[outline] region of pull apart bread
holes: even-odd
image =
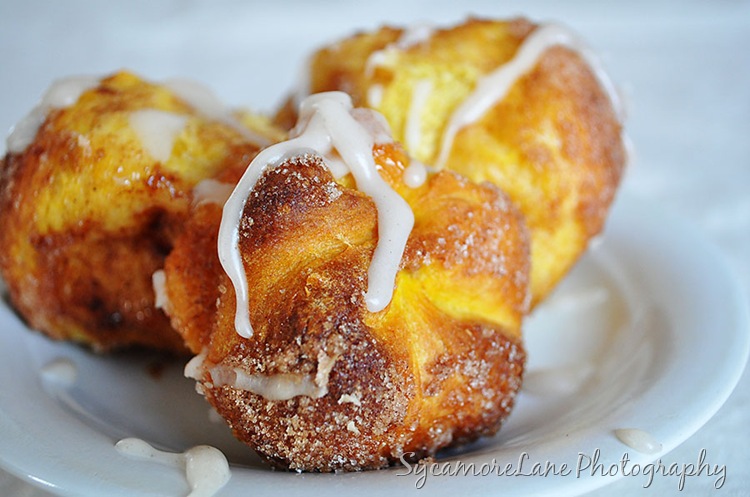
[[[431,29],[421,25],[406,30],[386,27],[373,32],[359,34],[319,50],[312,57],[300,91],[277,115],[277,122],[286,127],[293,125],[295,101],[308,93],[338,90],[350,93],[356,105],[374,108],[384,115],[397,138],[413,158],[439,170],[454,170],[476,182],[489,181],[501,187],[521,209],[531,232],[533,305],[542,300],[582,254],[591,238],[601,231],[626,161],[621,126],[622,111],[617,92],[594,55],[574,34],[558,25],[535,25],[523,19],[508,21],[472,20],[451,29]]]
[[[8,151],[0,170],[0,266],[13,306],[30,326],[54,338],[78,341],[100,351],[129,346],[146,346],[185,354],[184,344],[163,313],[156,308],[151,275],[160,268],[188,214],[194,186],[203,179],[212,177],[230,165],[247,163],[260,148],[272,141],[239,125],[203,88],[183,80],[157,86],[124,71],[107,78],[73,78],[60,81],[49,90],[40,105],[16,126],[8,141]]]
[[[440,448],[494,433],[508,414],[520,385],[525,359],[520,323],[528,308],[529,242],[521,214],[495,185],[473,183],[451,171],[429,172],[419,163],[412,163],[401,147],[391,139],[381,116],[370,110],[353,108],[347,94],[333,92],[310,96],[301,105],[300,120],[287,140],[263,150],[246,170],[226,203],[219,193],[198,203],[166,262],[163,295],[172,322],[196,356],[185,370],[198,381],[198,388],[240,438],[273,464],[295,470],[326,471],[380,468],[406,457],[416,459],[432,455]],[[220,180],[233,186],[238,174],[228,170]],[[216,183],[217,192],[230,191]]]

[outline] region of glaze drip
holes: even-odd
[[[54,109],[66,108],[76,103],[80,96],[86,91],[97,86],[99,82],[99,78],[87,76],[78,76],[61,79],[54,82],[46,92],[37,106],[25,117],[13,127],[7,139],[7,148],[10,153],[17,154],[23,153],[27,147],[31,144],[50,111]]]
[[[184,470],[186,479],[191,489],[187,497],[213,497],[229,480],[231,475],[228,463],[223,453],[214,447],[203,445],[193,447],[182,453],[174,453],[158,450],[143,440],[136,438],[128,438],[118,441],[115,447],[118,452],[130,458],[152,461]]]
[[[375,312],[383,310],[390,302],[402,255],[414,222],[413,212],[405,200],[392,189],[379,174],[372,153],[373,146],[386,140],[387,126],[376,112],[365,109],[353,109],[351,98],[343,92],[327,92],[307,97],[300,106],[300,117],[297,125],[290,134],[290,140],[265,148],[251,163],[224,206],[218,241],[218,251],[221,264],[234,286],[236,298],[235,329],[242,337],[251,337],[253,332],[249,317],[247,276],[239,249],[240,223],[247,199],[259,179],[266,171],[279,165],[289,158],[312,151],[324,158],[324,162],[336,177],[351,173],[358,189],[373,199],[378,211],[378,242],[368,270],[368,286],[364,297],[368,311]]]

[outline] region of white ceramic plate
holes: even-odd
[[[27,330],[4,305],[0,312],[0,463],[9,471],[61,495],[122,497],[184,495],[190,490],[179,469],[122,457],[113,447],[123,437],[137,436],[162,449],[178,452],[198,444],[212,444],[225,452],[232,466],[232,478],[219,496],[272,495],[400,494],[428,492],[432,495],[574,495],[605,485],[620,476],[609,469],[627,457],[631,468],[657,460],[690,436],[714,414],[733,390],[748,355],[748,317],[741,291],[717,252],[681,222],[638,200],[626,197],[616,204],[605,236],[529,321],[526,328],[529,357],[527,382],[512,415],[498,436],[442,455],[439,466],[427,467],[436,473],[458,470],[460,463],[479,471],[512,465],[505,475],[443,476],[411,472],[403,465],[382,471],[340,475],[294,474],[270,471],[233,438],[222,424],[211,421],[207,404],[195,393],[192,382],[183,378],[180,364],[170,365],[160,375],[153,375],[153,358],[141,356],[96,357],[74,346],[53,343]],[[620,428],[638,428],[650,433],[663,447],[657,454],[642,454],[622,444],[612,432]],[[79,370],[76,383],[68,385],[52,382],[40,375],[42,366],[62,357],[74,362]],[[536,462],[549,470],[547,476],[528,476]],[[570,474],[554,476],[551,466],[560,471],[566,463]],[[597,453],[599,466],[590,471]],[[547,381],[553,374],[558,384]]]

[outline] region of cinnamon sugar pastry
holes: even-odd
[[[250,165],[227,202],[200,202],[166,262],[164,296],[173,323],[196,355],[186,371],[238,437],[275,465],[295,470],[318,471],[355,470],[387,466],[407,453],[416,459],[435,454],[441,448],[495,433],[510,410],[520,384],[525,359],[520,324],[528,306],[528,240],[522,217],[503,193],[489,184],[477,185],[449,171],[434,173],[412,164],[372,110],[353,109],[346,94],[333,93],[312,96],[303,103],[301,118],[288,141],[263,150]]]

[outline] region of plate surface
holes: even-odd
[[[140,437],[161,449],[178,452],[199,444],[215,445],[226,454],[232,467],[232,479],[218,495],[224,497],[267,494],[312,495],[341,492],[374,495],[429,492],[433,495],[575,495],[600,487],[621,477],[624,460],[631,476],[637,464],[646,484],[645,467],[687,439],[714,414],[732,391],[744,367],[750,345],[748,318],[742,292],[717,251],[680,221],[633,197],[623,197],[616,203],[605,236],[597,242],[550,299],[537,309],[525,327],[529,359],[526,382],[513,414],[497,436],[442,454],[435,465],[422,468],[399,466],[383,471],[336,475],[294,474],[270,471],[210,415],[209,407],[182,375],[182,364],[160,364],[154,356],[97,357],[69,344],[52,343],[37,334],[28,332],[6,305],[0,306],[0,464],[12,473],[61,495],[120,497],[186,495],[189,490],[183,474],[176,468],[124,458],[114,450],[114,443],[125,437]],[[646,430],[662,447],[656,454],[643,454],[621,443],[613,433],[622,427]],[[46,365],[62,359],[72,362],[78,371],[74,382],[54,381],[42,373]]]

